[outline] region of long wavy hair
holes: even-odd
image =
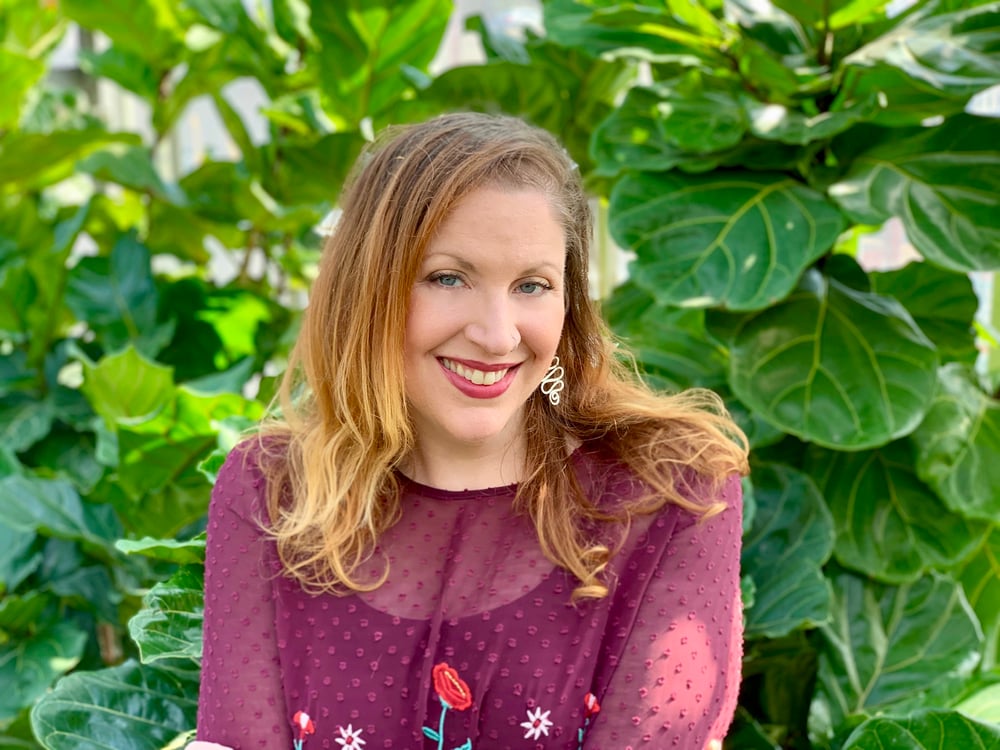
[[[557,408],[536,391],[525,408],[526,464],[514,504],[533,520],[544,554],[578,578],[574,599],[607,595],[602,573],[614,551],[592,531],[611,518],[587,497],[571,469],[567,445],[597,441],[649,487],[644,499],[618,511],[615,521],[627,524],[631,514],[652,512],[670,502],[707,517],[725,507],[719,503],[698,504],[683,487],[692,476],[710,491],[732,472],[746,472],[747,443],[715,394],[697,389],[666,397],[650,391],[621,357],[588,292],[588,258],[593,221],[577,167],[556,140],[546,132],[511,117],[458,113],[387,131],[361,156],[342,196],[342,214],[325,247],[300,332],[279,392],[280,413],[261,424],[258,457],[267,482],[268,533],[273,536],[286,572],[310,592],[345,593],[375,589],[384,579],[366,585],[354,573],[371,554],[380,535],[401,517],[400,485],[395,471],[415,445],[404,386],[403,339],[410,296],[427,245],[462,198],[479,187],[538,190],[548,196],[566,237],[566,317],[557,353],[565,369],[565,389]]]

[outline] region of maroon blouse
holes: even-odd
[[[570,604],[574,578],[544,558],[530,520],[511,511],[516,486],[464,491],[441,490],[403,479],[403,518],[385,534],[364,575],[375,577],[387,556],[390,578],[374,592],[345,596],[305,594],[295,581],[282,576],[274,544],[263,537],[258,521],[265,516],[263,478],[243,451],[233,451],[219,475],[209,513],[205,590],[204,647],[197,737],[243,750],[251,748],[306,750],[485,750],[545,748],[603,750],[684,748],[702,750],[712,738],[722,738],[733,716],[740,679],[742,623],[739,584],[741,497],[738,477],[728,479],[721,494],[729,509],[703,523],[676,505],[634,520],[608,571],[609,597]],[[641,488],[628,471],[592,450],[578,449],[570,461],[595,502],[607,509],[638,495]]]

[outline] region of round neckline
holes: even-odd
[[[498,497],[516,494],[519,484],[516,482],[505,485],[474,489],[453,490],[443,489],[422,483],[407,476],[397,468],[393,470],[403,489],[409,489],[426,498],[442,500],[466,500],[487,497]],[[570,452],[567,457],[571,465],[578,468],[584,455],[588,451],[585,443],[581,443]]]
[[[466,500],[487,497],[496,497],[516,494],[519,483],[513,483],[506,485],[474,489],[450,490],[423,484],[405,475],[397,469],[396,475],[404,489],[408,489],[423,497],[440,500]]]

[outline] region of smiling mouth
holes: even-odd
[[[492,385],[498,382],[509,372],[511,368],[506,368],[494,371],[485,371],[467,367],[451,360],[442,357],[440,360],[445,368],[467,380],[471,383],[478,385]]]

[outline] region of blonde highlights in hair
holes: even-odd
[[[400,517],[400,489],[394,471],[415,446],[404,387],[403,342],[409,298],[428,243],[464,196],[481,187],[539,190],[549,198],[566,236],[566,318],[557,353],[565,369],[566,388],[557,408],[536,392],[526,405],[526,476],[519,486],[515,505],[532,518],[544,553],[579,579],[573,598],[605,596],[607,589],[600,577],[613,551],[583,531],[608,517],[580,489],[567,460],[567,443],[600,440],[650,488],[648,497],[624,513],[644,513],[671,502],[707,516],[721,509],[688,501],[679,484],[683,469],[718,485],[728,473],[746,471],[746,442],[714,394],[698,390],[667,397],[652,393],[615,355],[613,340],[588,295],[588,259],[593,221],[576,166],[551,135],[514,118],[460,112],[388,131],[362,156],[341,198],[342,215],[326,244],[299,335],[279,392],[281,415],[261,425],[259,458],[268,483],[269,527],[285,569],[309,591],[342,593],[375,589],[382,581],[363,585],[356,573],[382,534]]]

